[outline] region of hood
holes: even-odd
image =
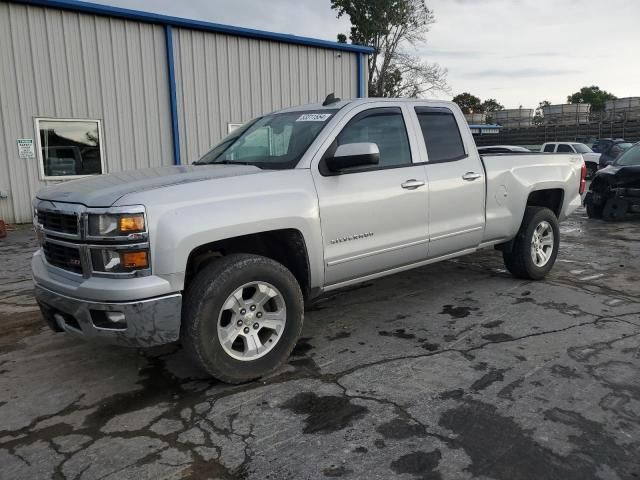
[[[39,199],[60,202],[77,203],[92,207],[109,207],[126,194],[136,192],[141,192],[173,185],[183,184],[221,178],[259,173],[264,171],[255,166],[237,165],[188,165],[184,166],[172,166],[126,171],[102,175],[98,175],[82,179],[64,182],[41,190],[35,195]]]
[[[608,187],[617,187],[640,188],[640,165],[632,166],[620,166],[610,165],[598,171],[591,185],[590,189],[594,191],[599,191]]]
[[[598,162],[600,158],[601,154],[600,153],[592,152],[594,153],[588,152],[590,153],[584,153],[582,154],[585,161]]]

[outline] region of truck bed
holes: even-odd
[[[483,244],[493,244],[510,239],[516,234],[519,226],[513,222],[513,218],[522,218],[528,198],[537,191],[553,189],[558,193],[546,192],[539,197],[538,202],[553,204],[556,199],[552,196],[560,195],[560,205],[555,213],[561,221],[572,211],[581,205],[580,184],[580,167],[584,159],[578,154],[523,153],[517,153],[480,155],[486,176],[486,223]]]

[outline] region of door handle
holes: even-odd
[[[423,181],[418,180],[414,179],[410,179],[401,184],[401,187],[405,189],[412,190],[416,189],[425,185],[425,182]]]
[[[477,179],[482,177],[482,174],[477,173],[473,172],[466,172],[462,177],[463,180],[469,181],[473,181]]]

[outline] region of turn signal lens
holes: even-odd
[[[581,196],[584,192],[586,188],[586,184],[587,168],[585,163],[583,162],[581,169],[580,183],[579,186],[579,193]]]
[[[147,251],[129,251],[120,253],[121,261],[121,265],[126,268],[136,269],[147,268],[148,266],[148,258]]]
[[[144,217],[142,214],[137,214],[133,215],[126,215],[120,216],[119,221],[119,228],[120,232],[125,233],[132,233],[143,232],[145,228]]]

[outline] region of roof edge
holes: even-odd
[[[373,47],[351,44],[347,44],[312,38],[221,24],[196,20],[100,4],[76,0],[9,0],[15,3],[61,9],[98,15],[107,16],[158,24],[226,34],[250,38],[336,50],[369,54],[373,52]]]

